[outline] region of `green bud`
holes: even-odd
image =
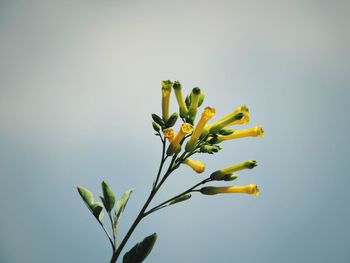
[[[162,118],[158,116],[159,115],[153,113],[152,116],[153,121],[155,122],[162,127],[165,125],[165,124]]]
[[[166,122],[165,124],[165,128],[169,128],[174,126],[178,118],[178,114],[176,112],[172,114]]]
[[[185,101],[187,108],[189,108],[191,104],[191,94],[188,94],[186,97]]]
[[[161,131],[160,130],[160,126],[154,121],[152,121],[152,123],[153,129],[157,132]]]
[[[222,180],[227,174],[235,172],[241,170],[246,169],[250,169],[254,168],[257,164],[258,163],[254,160],[249,160],[244,162],[236,164],[230,166],[219,170],[212,173],[210,177],[211,179],[216,180]]]
[[[165,89],[170,89],[172,88],[174,83],[170,80],[163,80],[162,83],[162,88]]]
[[[175,199],[168,204],[171,205],[181,202],[185,201],[191,198],[191,194],[187,194],[183,195]]]
[[[112,190],[109,186],[104,180],[101,184],[103,193],[103,200],[102,200],[104,205],[105,205],[106,210],[109,212],[113,209],[115,202],[115,198],[114,194]]]
[[[193,88],[191,95],[191,104],[189,108],[188,113],[189,120],[191,120],[193,124],[193,122],[195,118],[196,117],[199,100],[200,95],[201,91],[200,88],[197,87]]]
[[[217,152],[222,149],[219,145],[203,145],[202,147],[201,145],[200,152],[203,153],[207,153],[212,154]]]
[[[226,128],[224,128],[220,130],[219,133],[219,134],[224,136],[232,134],[234,131],[234,130]]]

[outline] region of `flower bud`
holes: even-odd
[[[154,121],[152,121],[152,123],[153,129],[157,132],[161,131],[160,130],[160,126]]]
[[[257,164],[258,163],[254,160],[250,160],[236,164],[230,166],[219,170],[212,173],[210,177],[211,179],[216,180],[222,180],[226,174],[233,173],[240,170],[246,169],[250,169],[254,168]]]
[[[194,87],[191,94],[191,104],[188,111],[188,115],[189,119],[193,122],[196,116],[197,112],[198,105],[201,91],[199,87]]]
[[[180,82],[179,81],[175,81],[173,87],[175,94],[179,107],[180,117],[183,118],[187,118],[188,110],[183,98],[182,90],[182,86]]]
[[[226,193],[241,193],[252,194],[258,196],[260,193],[260,191],[257,185],[253,184],[248,184],[250,185],[240,186],[236,186],[220,187],[216,187],[212,186],[204,187],[199,190],[202,194],[207,195],[212,195]]]
[[[226,126],[227,126],[231,123],[235,121],[239,120],[243,118],[244,114],[243,112],[240,112],[236,114],[232,116],[232,117],[222,121],[219,121],[211,125],[210,132],[210,133],[214,133],[213,134],[218,132]]]
[[[161,117],[160,117],[156,114],[153,113],[152,116],[153,121],[155,122],[162,127],[165,125],[165,124]]]
[[[238,138],[249,137],[261,137],[264,135],[264,131],[262,127],[260,126],[256,126],[251,128],[243,130],[235,130],[231,135],[223,136],[222,135],[221,141],[234,139]]]
[[[172,89],[173,83],[169,80],[163,80],[162,83],[162,116],[164,121],[167,121],[169,116],[169,110],[170,94]]]
[[[171,205],[181,202],[185,201],[191,198],[191,194],[185,194],[175,199],[168,204]]]

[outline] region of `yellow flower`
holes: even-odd
[[[238,107],[233,111],[220,119],[214,123],[205,126],[200,137],[201,138],[203,138],[211,132],[212,127],[213,129],[212,131],[216,132],[223,128],[227,126],[230,126],[238,124],[245,124],[249,123],[250,120],[249,115],[249,110],[247,106],[246,105],[242,105]],[[243,115],[244,116],[240,117],[239,113],[242,113]]]
[[[193,151],[200,136],[204,127],[209,120],[215,115],[216,111],[215,109],[210,107],[206,107],[203,112],[199,121],[196,126],[190,139],[187,143],[185,148],[187,152]]]
[[[173,84],[170,80],[165,80],[163,81],[162,82],[162,115],[164,122],[165,120],[166,122],[169,117],[169,107],[170,95]]]
[[[264,131],[262,127],[260,126],[255,126],[253,127],[248,129],[242,130],[235,130],[231,135],[223,136],[219,136],[218,139],[220,141],[233,139],[245,137],[257,137],[257,136],[261,137],[264,135]]]
[[[164,137],[168,139],[169,142],[171,142],[174,138],[175,137],[175,133],[172,128],[168,128],[163,130]]]
[[[224,193],[241,193],[252,194],[258,196],[260,193],[260,191],[257,185],[255,184],[248,184],[250,185],[241,186],[237,186],[219,187],[215,187],[211,186],[207,187],[204,187],[199,191],[203,194],[208,195],[212,195]]]
[[[232,165],[214,172],[211,174],[210,178],[214,180],[220,180],[224,178],[226,176],[224,175],[230,174],[236,172],[240,170],[247,169],[251,169],[257,166],[257,162],[254,160],[249,160],[247,161]]]
[[[205,164],[202,162],[197,160],[193,160],[193,159],[188,158],[186,159],[185,159],[184,163],[191,167],[192,169],[198,173],[201,173],[205,171]]]
[[[183,123],[180,128],[180,131],[179,131],[171,142],[167,150],[167,155],[171,155],[175,153],[175,151],[177,151],[181,150],[181,146],[180,144],[182,140],[183,140],[185,136],[193,131],[193,127],[191,124],[187,123]]]
[[[180,117],[185,118],[187,117],[188,111],[187,107],[184,101],[182,91],[182,86],[180,82],[179,81],[175,81],[173,87],[177,101],[179,105],[179,107]]]

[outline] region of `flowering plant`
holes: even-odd
[[[214,171],[206,178],[188,189],[169,199],[149,209],[151,202],[168,177],[182,164],[189,165],[196,173],[203,173],[206,165],[201,161],[189,158],[198,153],[213,154],[223,149],[219,144],[225,141],[245,137],[252,137],[263,136],[264,130],[259,126],[241,130],[231,129],[226,127],[249,123],[249,111],[246,105],[238,107],[230,113],[215,122],[208,124],[209,120],[215,115],[216,111],[213,107],[207,107],[203,110],[199,119],[195,125],[198,109],[204,101],[204,94],[199,87],[194,87],[184,100],[181,82],[166,80],[162,83],[162,117],[152,113],[152,125],[162,144],[162,151],[160,165],[150,193],[142,208],[123,239],[118,244],[118,224],[133,190],[127,190],[117,202],[110,186],[104,180],[101,185],[103,194],[100,198],[101,202],[95,202],[92,192],[83,187],[78,187],[78,191],[83,200],[107,236],[112,248],[112,256],[110,262],[115,263],[119,257],[126,243],[141,220],[153,213],[168,206],[191,199],[191,193],[199,193],[205,195],[213,195],[227,193],[242,193],[254,195],[259,195],[259,187],[254,184],[240,186],[236,185],[230,186],[207,186],[214,181],[231,182],[238,178],[237,171],[254,168],[257,164],[255,160],[249,160]],[[151,251],[158,235],[154,233],[135,245],[131,250],[124,254],[123,263],[138,263],[143,261]],[[173,89],[179,106],[179,111],[169,115],[169,101]],[[102,221],[104,216],[103,210],[106,211],[111,224],[112,234],[108,232]],[[180,116],[182,122],[177,133],[172,130]],[[164,169],[165,163],[169,166]]]

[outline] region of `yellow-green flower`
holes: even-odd
[[[169,108],[170,96],[173,84],[170,80],[165,80],[163,81],[162,82],[162,116],[164,121],[168,121],[167,120],[169,117]]]
[[[167,150],[167,155],[171,155],[175,153],[175,151],[177,151],[181,150],[181,146],[180,144],[182,140],[183,140],[185,136],[193,131],[193,127],[191,124],[187,123],[183,123],[180,128],[180,131],[179,131],[171,142]]]
[[[212,195],[226,193],[243,193],[250,194],[258,196],[260,193],[260,191],[257,185],[255,184],[248,184],[250,185],[240,186],[234,186],[220,187],[216,187],[212,186],[204,187],[203,188],[199,190],[202,194],[208,195]]]
[[[197,113],[197,110],[199,102],[201,91],[199,87],[194,87],[191,94],[191,104],[188,111],[188,116],[192,122],[195,118]]]
[[[182,90],[182,86],[180,82],[179,81],[175,81],[173,87],[175,94],[179,107],[180,117],[182,118],[186,118],[188,113],[188,111],[187,107],[183,98]]]
[[[191,167],[192,169],[198,173],[201,173],[205,171],[205,164],[202,162],[197,160],[193,160],[193,159],[188,158],[186,159],[185,159],[184,163]]]
[[[220,136],[217,138],[219,143],[220,142],[226,140],[237,139],[235,138],[252,137],[261,137],[264,135],[264,131],[262,127],[260,126],[255,126],[253,127],[248,129],[242,130],[236,130],[230,135],[224,136]]]
[[[190,139],[187,143],[185,148],[187,152],[190,152],[194,150],[197,142],[201,134],[204,127],[209,120],[215,115],[216,111],[215,109],[210,107],[206,107],[203,112],[199,121],[196,126]]]
[[[232,165],[222,169],[216,171],[211,174],[210,178],[214,180],[220,180],[224,178],[226,176],[224,175],[230,174],[236,172],[240,170],[247,169],[251,169],[257,166],[257,162],[254,160],[249,160],[247,161]]]

